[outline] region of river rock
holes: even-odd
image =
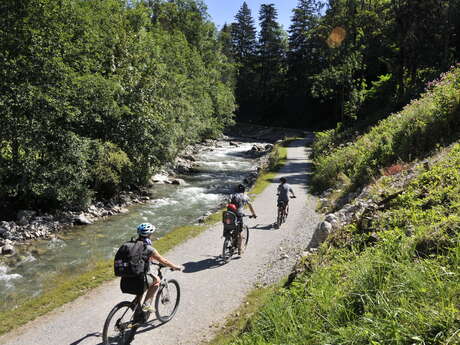
[[[1,248],[1,254],[4,255],[14,255],[16,252],[14,246],[10,244],[6,244],[2,247]]]
[[[83,214],[81,214],[76,217],[75,217],[73,221],[75,224],[82,225],[88,225],[93,223]]]
[[[7,239],[8,237],[8,233],[7,229],[6,229],[2,227],[0,227],[0,238]]]
[[[239,147],[240,146],[236,143],[232,141],[230,141],[229,144],[231,146]]]
[[[186,185],[186,184],[185,180],[178,178],[174,178],[176,179],[172,179],[171,182],[172,184],[177,185]]]
[[[156,184],[164,184],[169,179],[167,175],[159,174],[155,174],[150,178],[149,182],[151,185]]]

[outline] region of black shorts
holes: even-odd
[[[287,206],[289,201],[278,200],[277,203],[277,207],[283,207]]]

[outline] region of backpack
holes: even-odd
[[[234,212],[228,211],[224,211],[222,215],[223,228],[224,230],[223,235],[224,237],[228,236],[230,232],[236,229],[237,225],[237,216]]]
[[[137,241],[131,240],[131,241],[124,243],[118,250],[115,255],[114,264],[114,272],[116,276],[128,278],[131,277],[140,277],[147,271],[148,267],[148,263],[147,259],[144,254],[145,249],[146,245],[141,241]]]

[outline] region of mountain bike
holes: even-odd
[[[289,212],[289,205],[285,202],[281,200],[278,201],[277,216],[276,225],[278,229],[286,220]],[[295,198],[295,196],[291,196],[290,198]]]
[[[142,298],[144,294],[136,296],[132,301],[124,301],[119,303],[110,311],[104,324],[102,336],[104,345],[121,344],[128,344],[132,341],[137,330],[141,326],[153,322],[152,313],[142,311]],[[160,279],[160,285],[157,291],[154,302],[155,312],[156,319],[164,323],[169,322],[174,316],[180,303],[180,287],[178,282],[174,279],[167,279],[163,270],[166,266],[159,264],[153,264],[158,266],[158,276]]]
[[[254,218],[254,216],[247,215],[243,215],[236,218],[234,226],[229,229],[224,230],[224,239],[222,253],[222,259],[225,263],[229,261],[232,256],[238,251],[238,235],[240,231],[242,234],[241,254],[247,246],[249,239],[249,229],[247,225],[243,224],[243,218],[245,217]]]

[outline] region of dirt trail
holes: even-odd
[[[250,228],[250,238],[247,250],[241,258],[237,257],[222,266],[219,259],[222,245],[222,228],[219,224],[207,230],[199,236],[180,245],[165,255],[174,262],[184,264],[185,272],[169,274],[180,281],[182,294],[181,303],[175,318],[166,324],[155,324],[150,327],[139,329],[132,344],[195,345],[206,339],[211,338],[214,332],[242,302],[257,281],[267,281],[267,275],[278,278],[290,270],[295,259],[293,251],[297,253],[307,246],[313,235],[319,216],[314,212],[316,200],[308,194],[306,184],[311,164],[308,157],[310,151],[304,147],[311,139],[311,135],[305,139],[292,142],[288,150],[288,161],[278,175],[287,177],[298,198],[290,201],[290,214],[286,223],[278,230],[272,227],[275,217],[276,206],[275,201],[277,179],[252,202],[259,218],[246,221]],[[104,321],[108,313],[115,304],[131,297],[120,293],[117,279],[98,288],[70,303],[0,338],[0,345],[95,345],[102,343],[101,332]]]

